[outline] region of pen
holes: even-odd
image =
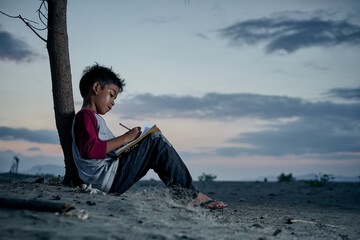
[[[118,124],[130,131],[131,129],[127,127],[121,123]]]

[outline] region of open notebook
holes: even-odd
[[[149,134],[153,132],[160,132],[159,128],[157,128],[157,126],[152,124],[147,121],[144,121],[144,127],[143,127],[141,135],[136,139],[129,143],[116,150],[115,151],[117,155],[118,156],[125,151],[129,149],[135,145],[139,142],[145,137]]]

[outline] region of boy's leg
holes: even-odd
[[[144,176],[145,176],[149,169],[153,169],[158,174],[160,178],[167,186],[172,187],[179,186],[188,189],[192,195],[193,198],[197,197],[199,192],[193,185],[191,176],[187,168],[175,150],[161,133],[153,133],[142,140],[136,148],[127,153],[121,155],[119,159],[119,165],[116,177],[115,177],[114,182],[110,191],[113,192],[123,193]]]

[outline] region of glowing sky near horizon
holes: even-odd
[[[321,172],[349,176],[360,176],[360,2],[347,0],[294,1],[280,0],[269,1],[203,0],[186,1],[180,0],[74,1],[68,0],[68,33],[75,105],[76,111],[80,109],[82,100],[78,90],[78,83],[84,68],[96,62],[111,67],[125,79],[126,85],[124,92],[118,98],[116,107],[104,117],[116,135],[124,133],[117,123],[122,122],[129,126],[142,125],[144,119],[157,124],[179,152],[195,178],[203,172],[216,174],[219,180],[239,180],[290,172],[296,175]],[[51,88],[50,71],[45,43],[40,40],[19,20],[0,15],[0,70],[1,74],[0,103],[0,172],[9,171],[14,155],[20,158],[20,171],[25,171],[33,166],[48,164],[63,165],[62,154],[56,133]],[[0,10],[12,15],[19,15],[39,22],[36,12],[40,1],[18,0],[1,0]]]

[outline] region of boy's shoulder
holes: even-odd
[[[75,121],[78,122],[83,122],[85,119],[85,121],[89,119],[96,120],[96,113],[94,111],[87,109],[82,109],[76,113],[75,117]]]
[[[76,114],[77,115],[95,115],[96,112],[93,111],[89,109],[84,108],[84,109],[79,110]]]
[[[87,109],[82,109],[76,113],[75,117],[78,118],[82,118],[87,116],[90,117],[95,117],[95,112],[91,110]]]
[[[101,121],[99,122],[103,122],[104,121],[102,117],[94,111],[87,109],[81,109],[75,116],[75,122],[86,122],[90,121],[95,123]]]

